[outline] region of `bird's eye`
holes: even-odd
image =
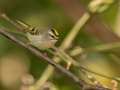
[[[32,29],[31,27],[31,31],[34,31],[35,30],[34,26]]]
[[[50,34],[51,39],[54,40],[58,40],[58,37],[55,36]]]
[[[34,29],[33,27],[31,31],[34,31]]]
[[[49,31],[49,35],[51,36],[51,39],[58,40],[58,35],[59,35],[57,31],[55,29],[51,28]]]
[[[51,36],[52,38],[56,38],[52,35]]]
[[[50,29],[53,34],[58,37],[59,34],[58,33],[54,28],[52,28]]]

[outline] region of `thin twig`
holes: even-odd
[[[82,66],[80,66],[78,67],[82,70],[79,71],[84,70],[82,71],[86,72],[99,76],[110,80],[114,80],[118,82],[120,82],[120,80],[117,79],[117,78],[109,76],[95,72]]]
[[[84,54],[95,52],[105,52],[111,50],[112,52],[112,50],[120,48],[120,42],[112,42],[114,43],[109,43],[105,44],[97,45],[93,47],[84,48],[80,49],[82,48],[78,46],[77,47],[70,51],[70,54],[71,56],[75,56],[79,55]]]
[[[87,11],[86,14],[85,12],[81,18],[80,16],[80,18],[76,23],[69,33],[66,37],[61,45],[61,49],[65,49],[69,48],[75,38],[78,34],[81,29],[87,22],[90,18],[90,15]]]

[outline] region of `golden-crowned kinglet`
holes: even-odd
[[[40,49],[44,49],[51,48],[53,46],[55,46],[53,45],[57,42],[58,38],[58,34],[56,30],[52,28],[48,29],[44,29],[40,30],[41,29],[37,28],[32,27],[32,28],[27,29],[29,30],[26,34],[27,37],[30,42],[30,44]]]
[[[38,27],[33,27],[25,23],[23,23],[23,22],[18,20],[14,21],[7,16],[8,15],[2,14],[1,16],[6,20],[13,24],[14,25],[21,29],[22,28],[23,28],[26,34],[27,39],[28,37],[29,43],[30,44],[40,49],[47,49],[52,47],[56,43],[58,39],[58,35],[59,35],[57,31],[53,28],[48,28],[50,29],[47,28],[41,29]]]
[[[51,48],[53,46],[55,46],[53,45],[57,42],[58,38],[58,34],[59,35],[57,31],[53,28],[45,28],[33,27],[18,20],[16,20],[17,22],[18,23],[26,28],[24,29],[26,33],[26,35],[28,39],[30,42],[29,43],[34,46],[40,49],[44,49]]]

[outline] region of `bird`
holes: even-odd
[[[23,30],[25,32],[25,36],[26,36],[28,40],[28,44],[29,44],[33,46],[38,48],[39,49],[44,50],[50,48],[51,48],[55,45],[59,38],[59,34],[56,29],[52,27],[48,28],[43,28],[31,26],[32,25],[27,24],[24,22],[20,20],[15,20],[15,21],[10,18],[5,14],[0,15],[6,20],[12,24],[16,26],[20,29],[22,28],[22,32]]]
[[[47,29],[49,28],[44,28],[40,30],[40,28],[32,27],[31,29],[31,27],[27,30],[30,30],[26,32],[26,35],[31,45],[32,45],[42,50],[50,48],[52,48],[58,40],[58,35],[59,35],[56,30],[57,29],[51,28]]]

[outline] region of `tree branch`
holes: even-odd
[[[75,75],[73,74],[69,71],[64,68],[60,65],[56,63],[52,60],[49,58],[45,56],[39,51],[33,47],[29,45],[29,46],[25,43],[22,41],[21,41],[6,31],[6,29],[0,28],[0,34],[13,42],[25,48],[35,55],[41,60],[42,57],[47,63],[48,63],[63,73],[67,75],[65,76],[68,76],[70,78],[82,88],[87,88],[85,87],[93,88],[90,90],[111,90],[102,86],[99,87],[95,85],[91,85],[80,79]],[[86,90],[88,89],[83,89]]]
[[[19,40],[15,37],[9,33],[4,29],[1,29],[0,27],[0,34],[2,35],[13,42],[20,45],[21,46],[25,48],[35,55],[39,58],[41,59],[42,58],[51,65],[55,67],[57,69],[65,74],[72,79],[81,86],[83,86],[84,83],[81,79],[80,81],[78,77],[74,75],[70,72],[58,64],[54,62],[54,61],[49,58],[45,56],[39,51],[33,47],[29,45],[28,45],[23,42]]]

